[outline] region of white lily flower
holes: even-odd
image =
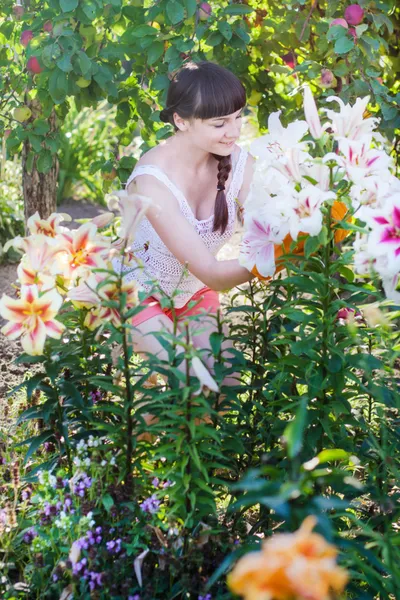
[[[203,388],[207,388],[207,389],[217,393],[219,392],[219,388],[216,382],[202,362],[199,358],[195,356],[192,360],[192,366],[193,370],[201,385],[200,392]]]
[[[393,160],[386,152],[375,148],[371,148],[371,138],[364,138],[359,141],[354,141],[342,138],[339,142],[339,154],[329,153],[323,158],[323,162],[330,160],[335,160],[338,165],[344,167],[348,179],[357,184],[361,183],[367,177],[375,175],[382,180],[388,180],[391,176],[389,169],[393,166]]]
[[[250,146],[251,153],[262,160],[269,162],[278,158],[284,154],[289,149],[297,148],[304,151],[307,147],[306,143],[300,141],[308,131],[308,126],[306,122],[298,120],[289,124],[287,128],[284,128],[280,121],[279,117],[281,110],[270,115],[268,121],[268,127],[269,133],[256,139]]]
[[[318,111],[313,95],[309,86],[305,84],[304,88],[303,104],[303,108],[307,124],[311,134],[313,138],[317,140],[321,138],[325,131],[331,124],[327,123],[322,126],[318,113]]]
[[[320,161],[315,161],[308,164],[301,165],[301,172],[303,180],[308,177],[316,181],[316,186],[323,191],[328,191],[330,184],[330,171],[327,165]],[[308,183],[310,182],[307,179],[304,180]]]
[[[321,231],[323,222],[322,218],[321,207],[324,201],[336,199],[336,195],[332,192],[324,192],[315,186],[309,185],[298,192],[298,202],[297,206],[293,211],[290,221],[290,236],[296,241],[300,231],[308,234],[312,236],[318,235]]]
[[[351,140],[361,140],[366,136],[370,136],[381,119],[374,117],[364,118],[364,114],[369,101],[371,97],[358,98],[353,106],[344,103],[342,99],[336,96],[330,96],[325,100],[328,102],[337,101],[340,107],[340,113],[329,109],[324,109],[328,117],[331,121],[331,126],[334,132],[334,137],[337,139],[345,138]],[[377,139],[382,139],[381,135],[376,132],[372,135]]]

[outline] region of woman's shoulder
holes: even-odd
[[[169,146],[166,141],[150,149],[141,156],[136,164],[135,168],[150,165],[158,167],[162,169],[168,164],[168,155],[171,160],[171,155],[168,151]]]

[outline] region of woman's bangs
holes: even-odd
[[[208,77],[203,79],[202,84],[198,92],[198,99],[196,104],[194,117],[202,120],[225,116],[232,114],[238,111],[246,105],[246,95],[245,90],[240,81],[235,77],[220,77],[217,81],[212,78]]]

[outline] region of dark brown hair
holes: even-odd
[[[177,129],[172,116],[176,112],[184,119],[198,118],[203,120],[230,115],[244,107],[246,103],[246,95],[245,88],[237,77],[228,70],[214,63],[206,61],[186,63],[175,75],[168,89],[166,108],[160,112],[160,119],[173,125],[176,131]],[[231,156],[223,156],[212,154],[218,161],[218,176],[214,215],[214,224],[213,231],[219,230],[224,233],[228,223],[229,216],[225,192],[225,185],[232,167]]]

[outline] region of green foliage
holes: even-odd
[[[22,168],[18,161],[4,161],[4,172],[2,180],[0,182],[0,259],[3,258],[2,246],[9,240],[16,236],[24,233],[24,214],[22,190]]]
[[[113,147],[113,142],[112,132],[115,126],[114,120],[115,110],[104,101],[97,109],[84,108],[79,112],[75,109],[70,110],[61,129],[60,166],[58,182],[58,192],[57,199],[59,204],[64,198],[73,197],[77,199],[86,198],[99,203],[104,202],[103,181],[99,173],[93,173],[93,164],[104,156],[109,154]]]
[[[399,126],[398,52],[396,46],[398,31],[398,13],[393,0],[386,2],[361,3],[365,10],[364,19],[355,29],[355,38],[345,27],[329,25],[334,18],[343,18],[347,4],[341,0],[313,4],[311,10],[302,2],[280,4],[253,0],[240,4],[224,1],[211,3],[211,14],[200,13],[195,1],[165,0],[154,3],[140,1],[127,4],[120,1],[109,3],[98,0],[92,3],[74,0],[50,3],[32,1],[20,20],[13,14],[11,2],[7,2],[0,25],[0,42],[4,43],[0,55],[0,71],[7,72],[7,77],[0,78],[2,96],[0,124],[13,128],[6,145],[11,153],[19,152],[23,141],[29,138],[34,152],[39,156],[38,169],[45,174],[50,167],[51,159],[63,143],[60,133],[49,133],[46,122],[54,107],[61,125],[74,104],[79,112],[86,107],[95,107],[104,100],[116,108],[116,126],[112,149],[104,147],[102,156],[96,159],[96,168],[105,172],[115,166],[121,181],[125,181],[132,164],[122,167],[117,164],[118,148],[128,146],[138,125],[143,140],[142,151],[147,150],[169,134],[170,128],[159,122],[158,111],[164,105],[169,81],[174,72],[187,60],[213,60],[233,70],[242,80],[248,92],[250,105],[257,106],[260,126],[265,127],[268,114],[285,106],[285,118],[292,119],[299,109],[299,96],[291,94],[297,86],[305,81],[312,83],[313,91],[322,95],[339,94],[344,101],[354,101],[358,96],[371,95],[371,109],[382,117],[382,127],[391,140]],[[30,102],[33,98],[40,103],[40,112],[21,122],[13,114],[13,110]],[[27,61],[36,56],[42,71],[35,75],[26,69]],[[20,33],[31,29],[33,37],[25,49],[20,42]],[[49,21],[52,25],[52,31],[42,29]],[[322,77],[329,73],[328,82]]]

